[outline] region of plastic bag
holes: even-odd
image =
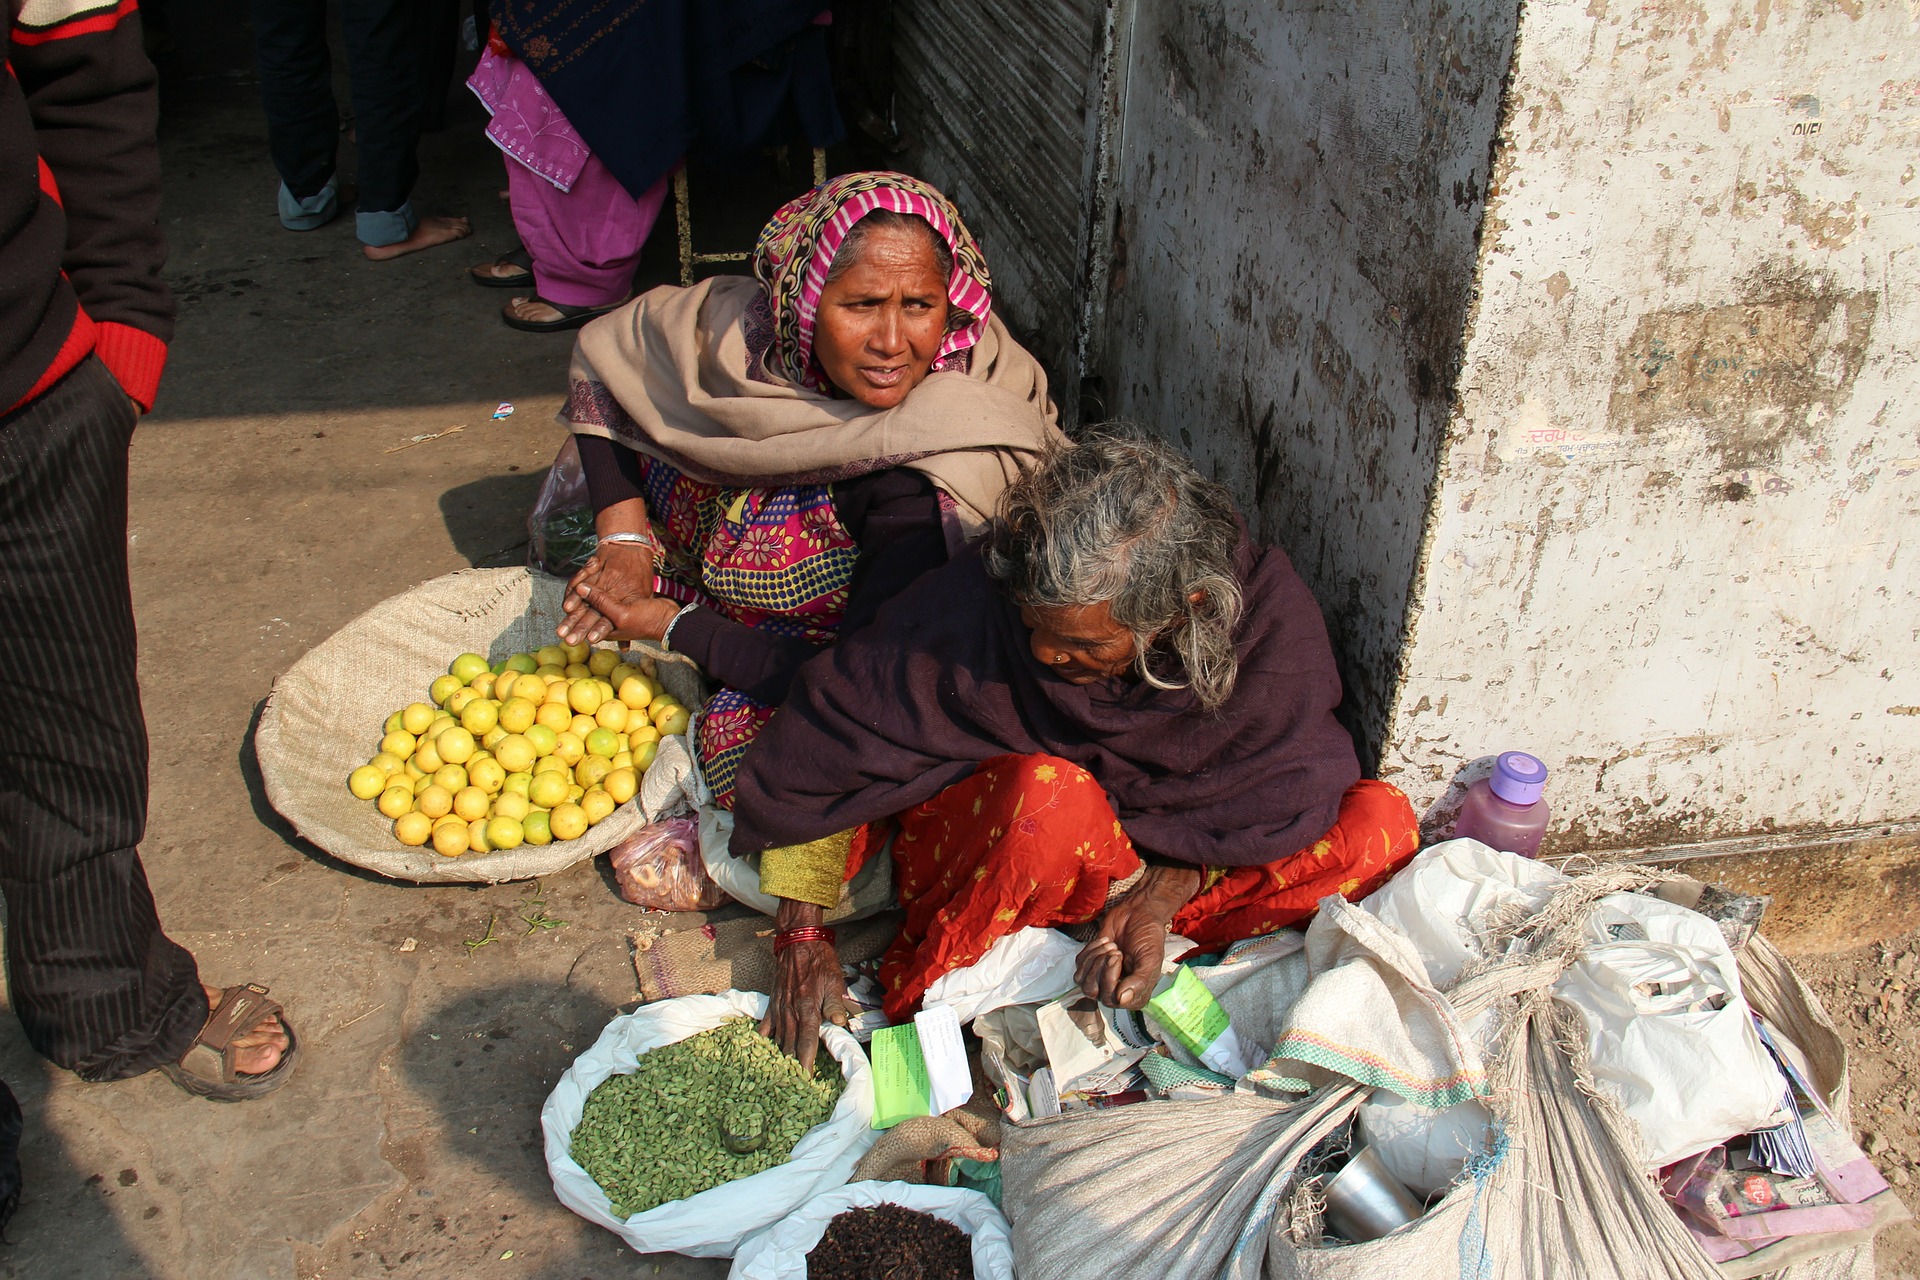
[[[1310,981],[1304,935],[1296,929],[1285,929],[1232,945],[1216,964],[1195,968],[1196,975],[1225,1008],[1242,1043],[1263,1057],[1275,1044],[1293,1006]]]
[[[711,911],[731,899],[707,874],[700,853],[697,823],[693,818],[677,818],[653,823],[609,851],[621,899],[645,909],[663,911]]]
[[[717,995],[693,995],[655,1003],[613,1020],[596,1041],[562,1076],[542,1108],[541,1119],[547,1163],[557,1198],[577,1215],[612,1230],[638,1252],[675,1252],[702,1257],[730,1257],[749,1236],[775,1223],[814,1196],[845,1183],[878,1135],[872,1128],[874,1094],[871,1068],[857,1041],[838,1026],[822,1025],[823,1045],[843,1067],[847,1084],[830,1117],[801,1138],[785,1164],[622,1219],[613,1216],[608,1196],[569,1155],[570,1137],[591,1091],[609,1076],[631,1069],[641,1054],[718,1026],[732,1018],[764,1016],[767,996],[731,990]]]
[[[1495,911],[1518,910],[1531,913],[1569,880],[1554,868],[1495,849],[1476,840],[1462,838],[1439,843],[1422,851],[1386,884],[1359,905],[1412,940],[1434,986],[1443,990],[1453,984],[1470,962],[1483,958],[1483,937]]]
[[[1043,1003],[1075,990],[1074,965],[1083,945],[1055,928],[1027,927],[996,940],[977,962],[944,973],[930,985],[923,1003],[951,1005],[963,1023],[1009,1006]],[[1192,942],[1176,934],[1165,938],[1163,966],[1170,969],[1175,958],[1193,949]]]
[[[976,963],[945,972],[930,985],[923,1002],[951,1006],[963,1024],[1001,1007],[1047,1001],[1075,989],[1074,965],[1082,945],[1056,929],[1028,927],[996,940]]]
[[[1586,1076],[1578,1015],[1551,997],[1552,985],[1582,945],[1582,930],[1596,900],[1664,878],[1643,868],[1615,867],[1573,880],[1534,919],[1535,931],[1489,933],[1498,953],[1491,970],[1448,993],[1468,1018],[1497,1003],[1511,1010],[1513,1033],[1491,1065],[1493,1090],[1487,1101],[1504,1137],[1419,1220],[1374,1241],[1349,1246],[1324,1238],[1313,1187],[1295,1177],[1303,1157],[1349,1120],[1368,1092],[1340,1079],[1292,1105],[1238,1093],[1203,1102],[1153,1103],[1076,1113],[1004,1129],[1001,1164],[1021,1280],[1080,1280],[1088,1275],[1147,1276],[1159,1280],[1377,1280],[1381,1277],[1474,1277],[1478,1280],[1558,1280],[1563,1277],[1634,1277],[1638,1280],[1724,1280],[1644,1173],[1619,1107]],[[1761,937],[1739,956],[1744,990],[1758,1011],[1806,1052],[1817,1088],[1843,1113],[1847,1103],[1844,1045],[1811,992]],[[1793,1280],[1859,1275],[1815,1263],[1780,1274]]]
[[[1014,1280],[1013,1253],[1007,1221],[997,1206],[983,1193],[958,1187],[938,1187],[897,1182],[858,1182],[821,1194],[766,1231],[747,1241],[739,1250],[729,1274],[729,1280],[806,1280],[808,1253],[820,1242],[833,1218],[847,1209],[892,1204],[943,1219],[961,1228],[972,1240],[973,1275],[979,1280]]]
[[[557,452],[527,522],[529,540],[528,565],[559,577],[569,577],[583,566],[597,545],[595,518],[575,438],[570,434]]]
[[[1718,925],[1695,912],[1639,893],[1617,893],[1598,900],[1584,925],[1586,951],[1554,986],[1554,995],[1584,1014],[1593,1077],[1637,1123],[1648,1167],[1664,1166],[1740,1134],[1776,1123],[1786,1083],[1759,1037],[1741,987],[1737,963]]]

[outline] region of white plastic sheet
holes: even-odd
[[[950,1005],[963,1023],[992,1010],[1013,1005],[1045,1002],[1074,989],[1074,962],[1082,946],[1056,929],[1027,927],[998,939],[976,963],[948,972],[930,984],[924,1003]]]
[[[718,995],[693,995],[654,1003],[611,1021],[594,1045],[574,1062],[549,1095],[541,1114],[547,1162],[557,1198],[575,1213],[612,1231],[639,1252],[674,1252],[703,1257],[731,1257],[746,1238],[778,1221],[816,1195],[846,1183],[858,1161],[878,1137],[871,1127],[874,1099],[871,1068],[856,1039],[837,1026],[822,1026],[823,1045],[842,1066],[847,1085],[828,1120],[808,1132],[779,1166],[622,1219],[614,1217],[608,1196],[569,1155],[570,1137],[592,1089],[613,1074],[632,1070],[641,1054],[713,1028],[735,1017],[763,1017],[767,996],[729,990]]]
[[[1550,866],[1494,849],[1476,840],[1461,838],[1430,846],[1359,905],[1412,940],[1434,986],[1443,990],[1452,985],[1471,962],[1482,959],[1486,920],[1497,910],[1517,905],[1527,913],[1538,909],[1554,892],[1568,883],[1568,878]]]
[[[760,889],[760,856],[734,857],[728,849],[734,825],[732,812],[703,803],[698,810],[701,857],[710,878],[737,901],[769,917],[777,914],[779,900]],[[826,912],[825,921],[830,924],[863,919],[894,905],[890,850],[877,851],[844,887],[840,903]]]
[[[732,812],[705,804],[698,812],[700,850],[708,875],[734,899],[765,915],[771,916],[777,913],[778,900],[762,891],[759,886],[758,859],[734,858],[727,849],[733,827]]]
[[[1787,1084],[1759,1038],[1741,988],[1737,963],[1717,925],[1696,912],[1634,892],[1601,898],[1586,921],[1586,954],[1556,982],[1555,995],[1585,1015],[1593,1076],[1637,1123],[1648,1167],[1661,1167],[1742,1133],[1776,1123]]]
[[[1736,962],[1717,926],[1699,914],[1645,895],[1624,893],[1602,898],[1585,926],[1587,954],[1557,982],[1554,994],[1585,1014],[1595,1077],[1638,1123],[1650,1167],[1663,1165],[1770,1122],[1786,1086],[1755,1033],[1740,990]],[[1436,987],[1446,989],[1472,964],[1485,958],[1483,940],[1496,913],[1532,912],[1570,881],[1560,871],[1466,838],[1432,845],[1361,906],[1411,939]],[[1428,1172],[1436,1143],[1444,1149],[1459,1136],[1422,1127],[1417,1109],[1376,1114],[1381,1155],[1392,1167]],[[1484,1015],[1468,1022],[1468,1032],[1485,1048],[1494,1024]]]
[[[971,1239],[975,1280],[1014,1280],[1013,1252],[1006,1218],[986,1195],[969,1189],[869,1181],[853,1183],[817,1196],[771,1228],[747,1241],[736,1254],[728,1280],[806,1280],[806,1256],[820,1241],[833,1217],[848,1209],[889,1203],[937,1217],[960,1227]]]
[[[1057,929],[1029,927],[998,939],[976,963],[947,972],[930,985],[924,1003],[953,1006],[963,1024],[999,1008],[1050,1001],[1075,989],[1074,963],[1083,946]],[[1163,973],[1174,970],[1176,958],[1194,948],[1190,941],[1174,933],[1163,941]]]

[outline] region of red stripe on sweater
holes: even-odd
[[[151,411],[169,351],[166,342],[142,330],[114,322],[97,322],[94,352],[124,390],[144,411]]]
[[[56,205],[64,206],[60,195],[57,182],[50,168],[42,157],[35,156],[38,166],[39,186],[42,193],[54,201]]]
[[[35,46],[55,40],[112,30],[128,15],[136,11],[138,7],[137,0],[121,0],[111,8],[104,7],[68,17],[40,26],[14,25],[11,35],[11,43],[22,46]]]

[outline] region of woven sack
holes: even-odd
[[[1266,1275],[1276,1280],[1368,1280],[1386,1274],[1474,1277],[1584,1277],[1721,1280],[1766,1276],[1779,1280],[1832,1280],[1873,1274],[1871,1237],[1790,1237],[1761,1256],[1716,1266],[1695,1248],[1651,1181],[1638,1170],[1637,1130],[1606,1094],[1595,1094],[1583,1060],[1584,1025],[1564,1007],[1523,997],[1526,1023],[1517,1030],[1491,1105],[1507,1127],[1503,1147],[1465,1177],[1422,1219],[1381,1239],[1357,1245],[1300,1247],[1296,1217],[1313,1197],[1297,1193],[1276,1220]],[[1843,1044],[1817,999],[1771,945],[1756,937],[1741,954],[1742,985],[1752,1006],[1805,1051],[1819,1087],[1839,1114],[1847,1114],[1849,1092]],[[1879,1227],[1906,1216],[1891,1193],[1885,1193]]]
[[[1642,890],[1674,876],[1643,868],[1614,868],[1576,877],[1536,914],[1512,921],[1490,954],[1502,954],[1509,938],[1520,944],[1514,959],[1477,965],[1449,994],[1464,1017],[1498,1004],[1507,1018],[1501,1048],[1492,1065],[1491,1106],[1503,1135],[1492,1157],[1479,1163],[1422,1219],[1378,1240],[1356,1245],[1301,1245],[1314,1204],[1310,1190],[1300,1188],[1275,1221],[1267,1274],[1277,1280],[1366,1280],[1387,1273],[1521,1280],[1566,1276],[1635,1280],[1720,1280],[1769,1272],[1786,1280],[1847,1273],[1858,1253],[1850,1246],[1834,1257],[1806,1259],[1841,1242],[1800,1237],[1769,1267],[1750,1259],[1720,1268],[1699,1250],[1642,1166],[1638,1130],[1609,1094],[1596,1089],[1586,1059],[1584,1019],[1552,996],[1552,982],[1579,957],[1581,924],[1594,904],[1611,893]],[[1739,957],[1745,999],[1806,1053],[1818,1087],[1839,1114],[1846,1114],[1849,1093],[1844,1045],[1814,994],[1770,944],[1756,937]],[[1895,1202],[1884,1222],[1905,1214]]]
[[[1082,1280],[1090,1276],[1131,1280],[1260,1280],[1264,1272],[1271,1225],[1289,1185],[1289,1172],[1322,1137],[1343,1122],[1366,1092],[1354,1086],[1334,1086],[1294,1104],[1243,1093],[1195,1102],[1147,1102],[1112,1109],[1075,1112],[1002,1129],[1003,1204],[1011,1221],[1017,1270],[1023,1280]],[[1377,1272],[1425,1279],[1425,1272]]]
[[[1473,967],[1447,994],[1462,1020],[1497,1006],[1505,1032],[1489,1068],[1490,1107],[1502,1125],[1503,1139],[1422,1218],[1381,1239],[1354,1245],[1324,1242],[1318,1230],[1316,1190],[1294,1176],[1304,1156],[1349,1120],[1370,1090],[1339,1080],[1291,1103],[1241,1094],[1214,1101],[1146,1104],[1074,1114],[1006,1128],[1001,1165],[1020,1274],[1032,1280],[1092,1274],[1152,1280],[1373,1280],[1385,1276],[1475,1280],[1722,1280],[1754,1270],[1722,1271],[1700,1251],[1640,1164],[1636,1129],[1611,1098],[1596,1089],[1586,1067],[1584,1022],[1551,996],[1553,982],[1579,954],[1582,920],[1599,898],[1668,879],[1663,873],[1628,867],[1579,876],[1537,913],[1511,922],[1488,954],[1502,958]],[[1811,991],[1764,940],[1756,939],[1742,952],[1742,981],[1751,1004],[1805,1050],[1820,1089],[1843,1115],[1847,1100],[1844,1047]],[[1796,1280],[1852,1275],[1862,1256],[1851,1241],[1840,1255],[1802,1261],[1776,1274]]]
[[[392,878],[420,882],[502,882],[550,875],[611,848],[681,801],[692,764],[684,737],[666,739],[637,796],[576,840],[449,858],[400,844],[372,802],[356,799],[344,784],[349,773],[376,753],[382,722],[397,708],[426,699],[428,687],[457,654],[472,651],[496,660],[554,642],[565,582],[526,568],[464,570],[426,582],[363,613],[313,649],[276,680],[254,739],[268,799],[302,836],[333,856]],[[643,654],[654,658],[662,684],[692,710],[701,703],[701,676],[690,660],[641,645]]]

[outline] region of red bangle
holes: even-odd
[[[774,936],[773,952],[776,956],[790,947],[806,942],[823,941],[832,946],[837,938],[833,929],[820,926],[802,926],[785,930],[777,930]]]

